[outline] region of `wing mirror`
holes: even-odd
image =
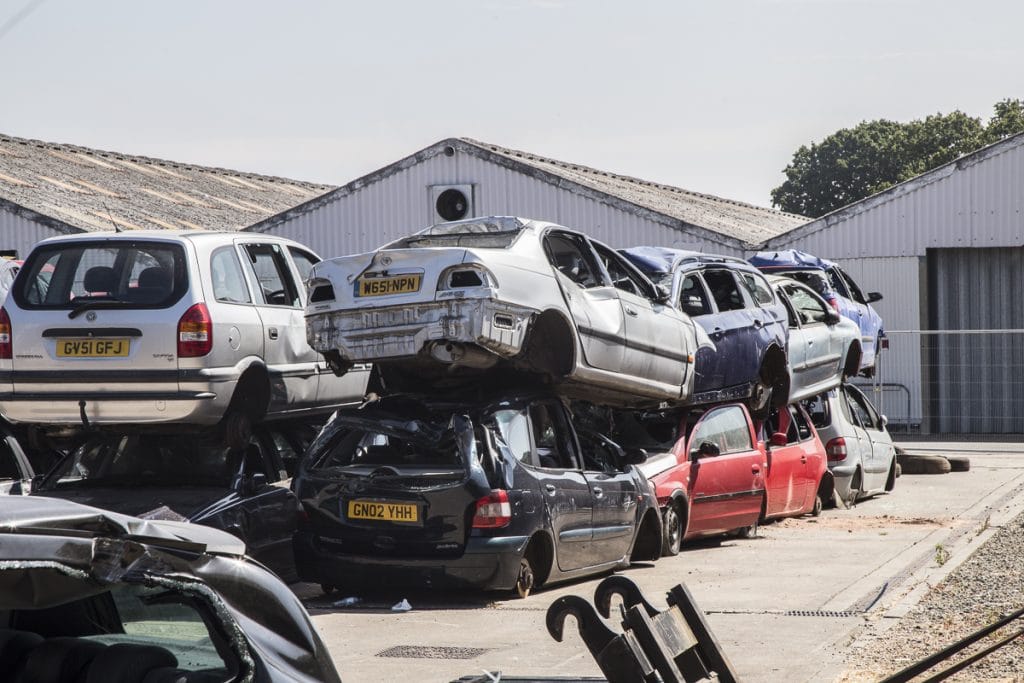
[[[887,416],[883,414],[880,417],[883,428],[887,427],[889,421],[888,420]]]
[[[839,314],[834,311],[828,310],[823,317],[823,322],[827,325],[831,326],[836,324],[840,322],[841,318],[840,314]]]
[[[261,472],[258,472],[242,476],[238,487],[239,493],[245,496],[249,496],[253,495],[267,484],[267,475]]]
[[[644,463],[647,459],[648,455],[645,449],[639,448],[628,448],[624,450],[622,461],[626,464],[631,465],[639,465]]]
[[[867,303],[873,303],[882,300],[883,298],[882,294],[878,292],[869,292],[867,295]]]
[[[696,449],[690,451],[691,460],[696,461],[701,458],[719,456],[721,451],[719,447],[715,444],[705,441],[700,444]]]
[[[655,295],[654,302],[661,304],[665,304],[669,302],[671,295],[670,291],[662,285],[656,283],[655,288]]]

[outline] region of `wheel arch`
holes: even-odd
[[[575,325],[561,310],[550,308],[538,313],[531,323],[524,342],[523,358],[530,368],[556,378],[562,378],[572,373],[581,354],[580,343]],[[535,344],[538,341],[555,340],[554,343]]]
[[[535,575],[535,586],[539,588],[544,585],[549,578],[555,565],[555,550],[552,538],[546,530],[538,530],[531,536],[524,549],[523,556],[538,560],[534,567]]]

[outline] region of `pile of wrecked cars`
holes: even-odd
[[[335,414],[301,461],[293,486],[305,512],[295,543],[299,576],[328,589],[381,580],[515,590],[521,595],[547,583],[675,553],[686,538],[747,530],[770,518],[816,512],[833,500],[833,482],[823,445],[803,405],[860,370],[863,352],[857,326],[839,315],[809,288],[792,279],[770,278],[738,259],[647,247],[618,251],[558,224],[512,217],[488,217],[438,224],[367,253],[321,261],[309,271],[308,340],[337,374],[372,363],[371,401]]]

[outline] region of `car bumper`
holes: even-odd
[[[486,298],[476,299],[457,299],[376,309],[311,314],[307,316],[307,336],[309,344],[320,353],[336,351],[346,360],[354,363],[416,356],[432,341],[474,344],[502,357],[511,357],[520,353],[531,320],[537,310]]]
[[[457,557],[419,558],[350,555],[332,551],[329,546],[330,540],[308,532],[298,532],[294,537],[294,552],[300,580],[336,586],[423,585],[454,587],[465,587],[487,590],[512,590],[518,575],[520,561],[529,540],[528,536],[470,538],[462,555]]]
[[[845,500],[849,497],[853,478],[857,469],[857,465],[846,465],[844,466],[837,466],[829,468],[833,476],[835,492],[838,497]]]

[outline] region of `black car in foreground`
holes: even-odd
[[[243,555],[244,544],[228,534],[198,525],[138,519],[55,499],[8,495],[0,506],[0,679],[7,681],[76,681],[114,683],[224,683],[240,681],[331,683],[340,681],[328,653],[300,602],[276,576]]]
[[[317,429],[308,423],[272,422],[254,427],[254,434],[245,448],[230,448],[199,435],[104,432],[95,433],[67,455],[35,485],[32,494],[65,499],[103,509],[143,518],[193,522],[224,530],[246,542],[248,555],[263,563],[287,581],[296,578],[291,545],[299,510],[297,500],[289,487],[289,478],[304,448],[314,438]]]
[[[657,502],[636,465],[646,457],[642,450],[626,452],[598,434],[577,434],[567,407],[556,397],[526,393],[491,401],[458,401],[402,396],[385,397],[357,409],[340,411],[332,417],[305,454],[293,484],[305,512],[294,541],[299,577],[320,584],[325,590],[403,584],[467,586],[490,590],[517,590],[523,597],[542,584],[626,566],[632,559],[654,560],[660,555],[661,535]]]

